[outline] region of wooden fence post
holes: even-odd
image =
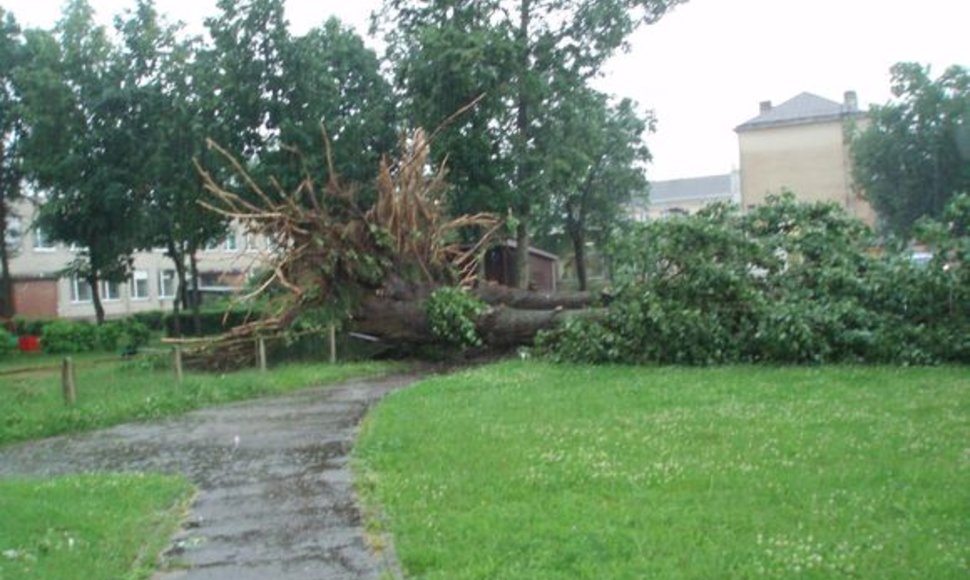
[[[77,394],[76,389],[76,375],[73,361],[71,357],[65,357],[63,361],[62,370],[62,384],[64,400],[67,405],[72,406],[76,403]]]
[[[183,366],[181,346],[179,345],[175,345],[173,353],[174,359],[174,365],[177,383],[181,384],[183,381]]]
[[[258,353],[258,358],[259,368],[261,372],[267,372],[267,360],[265,340],[262,336],[257,339]]]
[[[336,332],[334,324],[329,324],[329,345],[330,363],[335,364],[337,359],[336,348]]]

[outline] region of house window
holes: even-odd
[[[116,282],[101,280],[100,283],[100,296],[105,301],[116,301],[120,299],[120,285]]]
[[[22,224],[20,218],[13,216],[8,216],[5,233],[5,242],[8,248],[12,250],[18,248],[21,242],[22,236]]]
[[[55,246],[43,229],[36,227],[33,230],[33,249],[36,251],[54,251]]]
[[[76,276],[72,276],[70,280],[71,282],[71,303],[84,303],[91,302],[92,299],[91,288],[87,281],[80,279]]]
[[[133,272],[130,282],[130,297],[134,300],[143,300],[149,298],[148,271],[138,270]]]
[[[238,247],[237,238],[235,232],[230,232],[226,238],[224,242],[224,249],[227,251],[237,251]]]
[[[245,248],[246,252],[253,252],[258,251],[259,247],[257,237],[251,233],[247,233],[244,238]]]
[[[159,298],[175,298],[177,281],[175,270],[163,270],[159,272]]]

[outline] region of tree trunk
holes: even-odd
[[[479,299],[488,304],[495,306],[502,305],[512,308],[534,310],[579,309],[594,306],[601,298],[587,292],[559,292],[551,293],[522,290],[495,284],[487,284],[476,288],[473,292]]]
[[[105,314],[99,291],[99,274],[95,271],[86,278],[91,288],[93,305],[95,310],[97,324],[102,325],[105,319]]]
[[[572,239],[578,286],[579,291],[586,291],[588,282],[587,277],[585,247],[585,237],[581,228],[577,228],[570,236]]]
[[[193,283],[192,285],[191,302],[193,325],[196,336],[202,336],[202,328],[200,310],[200,304],[201,302],[199,288],[199,280],[198,265],[196,253],[193,251],[190,255],[190,265]]]
[[[529,289],[530,280],[529,253],[530,243],[530,239],[527,222],[527,216],[520,214],[516,234],[516,246],[514,254],[515,267],[514,268],[514,287],[521,289]]]
[[[529,42],[532,0],[520,0],[519,13],[520,18],[517,39],[519,46],[519,68],[517,82],[516,127],[516,140],[519,150],[516,156],[516,194],[520,199],[518,204],[519,210],[516,216],[519,220],[516,230],[516,238],[517,246],[514,255],[514,278],[512,285],[523,289],[528,288],[530,283],[529,260],[529,245],[530,191],[529,143],[530,123],[529,110],[530,98],[528,84],[531,67],[531,53]]]
[[[7,219],[9,211],[5,197],[0,197],[0,269],[3,269],[0,273],[0,318],[10,318],[14,316],[12,277],[10,270],[8,247],[6,243],[7,233]],[[0,159],[2,159],[2,143],[0,143]],[[5,187],[1,183],[0,188]]]
[[[479,335],[487,347],[500,349],[532,343],[537,331],[552,329],[566,320],[580,318],[597,319],[605,315],[605,308],[565,309],[560,303],[574,305],[591,303],[590,296],[574,293],[557,300],[557,294],[545,295],[545,300],[535,299],[530,303],[534,308],[513,307],[500,304],[491,307],[475,320]],[[385,342],[399,345],[435,343],[427,317],[424,300],[397,300],[374,296],[365,300],[349,324],[350,330]],[[524,292],[507,289],[513,297]]]
[[[175,294],[173,297],[173,305],[172,309],[173,315],[172,335],[179,338],[182,334],[180,316],[180,308],[184,295],[185,279],[183,254],[179,252],[174,240],[168,240],[168,254],[175,266],[177,282],[177,286]]]

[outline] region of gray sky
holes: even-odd
[[[970,67],[970,1],[958,0],[690,0],[655,25],[640,30],[631,40],[631,52],[614,58],[597,88],[636,100],[645,108],[653,109],[659,120],[658,131],[646,140],[655,158],[649,170],[651,179],[667,179],[725,173],[738,164],[737,139],[732,129],[757,114],[759,101],[770,100],[777,104],[805,90],[838,101],[845,90],[857,90],[861,104],[884,103],[890,98],[888,68],[901,60],[929,63],[937,74],[953,63]],[[380,0],[287,0],[287,17],[297,35],[335,15],[366,35],[370,11],[380,5]],[[50,27],[59,17],[61,0],[0,0],[0,6],[14,13],[22,25]],[[159,10],[199,31],[203,17],[214,14],[215,0],[156,0]],[[91,0],[103,21],[133,3],[128,0]]]

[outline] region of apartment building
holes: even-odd
[[[90,285],[76,277],[63,275],[63,271],[77,255],[79,249],[52,242],[43,230],[31,226],[35,210],[34,205],[26,200],[16,204],[8,225],[7,245],[11,250],[10,270],[13,280],[13,302],[16,315],[31,318],[93,319],[95,315]],[[177,277],[174,263],[161,249],[136,253],[133,257],[133,269],[130,279],[124,283],[101,282],[99,294],[107,317],[119,317],[142,311],[170,309],[177,292]],[[226,238],[198,253],[199,285],[205,291],[229,292],[241,287],[253,271],[266,261],[268,249],[263,239],[245,235],[239,227],[232,227]]]
[[[774,107],[770,101],[761,102],[759,114],[737,127],[740,155],[740,189],[742,207],[748,208],[763,204],[766,196],[790,189],[800,201],[826,201],[839,203],[849,213],[871,225],[875,223],[875,214],[871,207],[853,187],[850,154],[851,130],[865,123],[866,113],[859,109],[856,92],[846,91],[841,104],[806,91]]]

